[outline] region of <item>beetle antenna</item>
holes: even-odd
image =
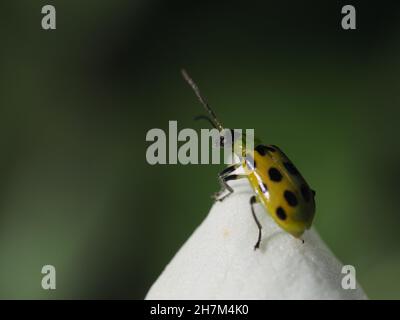
[[[182,69],[181,72],[183,77],[193,90],[198,98],[200,102],[211,117],[210,119],[214,125],[214,127],[221,131],[224,129],[223,127],[218,120],[214,112],[211,108],[207,102],[202,96],[198,87],[196,84],[184,69]]]

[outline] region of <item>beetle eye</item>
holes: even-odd
[[[233,144],[234,138],[234,130],[230,129],[223,129],[225,130],[221,131],[220,142],[221,147],[227,146],[231,146]]]
[[[220,146],[223,147],[225,146],[225,138],[226,137],[222,136],[220,138]]]

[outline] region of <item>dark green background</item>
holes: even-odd
[[[400,298],[399,205],[400,154],[399,141],[400,4],[393,1],[353,2],[357,10],[357,30],[343,31],[340,26],[342,1],[239,1],[115,1],[18,1],[0,2],[0,148],[0,298],[142,298],[168,261],[204,218],[212,204],[209,196],[218,189],[216,174],[223,165],[177,165],[151,166],[146,163],[146,132],[153,127],[168,129],[168,120],[177,120],[180,128],[206,126],[191,119],[202,111],[194,96],[179,74],[180,67],[188,68],[226,126],[237,128],[254,128],[259,137],[284,149],[317,192],[317,214],[315,223],[322,237],[343,263],[355,265],[358,279],[370,298]],[[41,30],[41,6],[52,3],[57,8],[57,31]],[[57,268],[57,291],[41,290],[41,267],[50,263]]]

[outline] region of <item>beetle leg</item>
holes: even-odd
[[[255,195],[254,195],[250,198],[250,202],[252,214],[255,221],[257,225],[258,229],[258,239],[254,247],[254,250],[258,249],[260,245],[262,232],[261,231],[262,227],[256,216],[254,209],[254,204],[258,201]]]
[[[228,185],[227,182],[228,181],[240,179],[246,177],[246,175],[242,175],[233,174],[229,175],[219,175],[219,181],[221,185],[221,190],[212,196],[217,201],[222,201],[227,197],[233,193],[234,191],[231,186]],[[227,189],[229,193],[224,194]]]
[[[232,188],[226,184],[223,180],[225,178],[231,173],[241,166],[240,162],[236,164],[234,164],[227,167],[218,174],[218,179],[221,186],[221,190],[213,195],[212,198],[217,201],[225,191],[227,189],[229,192],[229,194],[233,192]]]
[[[241,163],[237,163],[232,165],[231,165],[227,167],[223,170],[220,172],[218,176],[225,176],[231,173],[237,169],[241,166]]]

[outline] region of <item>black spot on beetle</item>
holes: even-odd
[[[301,193],[305,201],[308,202],[310,201],[310,192],[309,188],[305,185],[302,185],[301,188]]]
[[[290,206],[295,207],[298,203],[297,197],[296,196],[292,191],[286,190],[284,192],[284,196],[286,200]]]
[[[268,171],[269,178],[273,181],[278,182],[282,180],[282,175],[279,170],[274,167],[271,167]]]
[[[265,156],[268,152],[275,152],[276,150],[270,146],[261,145],[257,145],[255,149],[261,156]]]
[[[285,211],[282,207],[278,207],[276,210],[277,217],[281,220],[285,220],[287,216]]]
[[[298,175],[299,173],[299,172],[295,166],[294,167],[293,163],[289,162],[284,162],[283,164],[286,169],[290,174],[294,175]]]
[[[262,145],[258,145],[258,147],[257,145],[255,149],[261,156],[265,156],[267,154],[267,150],[268,151],[266,146]]]

